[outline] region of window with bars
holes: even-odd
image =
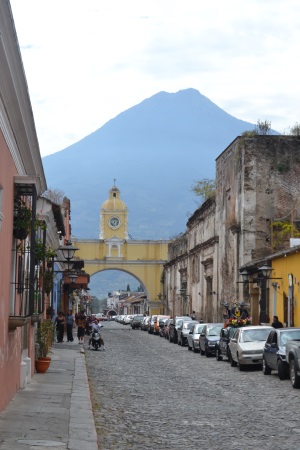
[[[12,267],[11,296],[10,315],[15,316],[30,316],[43,312],[44,306],[44,290],[43,275],[45,272],[45,257],[46,231],[45,222],[37,220],[36,215],[36,191],[34,185],[16,185],[16,191],[14,213],[14,233]],[[16,229],[17,225],[21,223],[20,218],[21,214],[20,209],[20,204],[23,210],[28,209],[25,216],[27,221],[29,215],[29,225],[27,228],[27,233],[19,234]]]

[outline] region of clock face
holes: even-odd
[[[109,223],[112,228],[116,228],[119,227],[120,223],[120,219],[117,217],[111,217],[109,221]]]

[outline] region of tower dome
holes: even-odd
[[[100,239],[109,239],[114,238],[121,239],[128,239],[128,212],[126,204],[120,199],[120,192],[115,184],[109,191],[109,197],[102,205],[100,212]]]
[[[110,211],[126,211],[127,207],[124,202],[120,199],[120,190],[114,185],[109,191],[109,197],[102,205],[101,210]]]

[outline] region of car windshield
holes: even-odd
[[[219,336],[220,334],[221,328],[222,330],[222,325],[218,326],[214,326],[208,329],[208,336]]]
[[[280,346],[285,346],[287,341],[292,340],[300,340],[300,330],[287,330],[281,333],[280,334]]]
[[[229,334],[227,335],[231,338],[232,338],[236,330],[233,326],[232,328],[229,329]]]
[[[187,322],[183,324],[183,328],[187,329],[191,329],[194,324],[193,322]]]
[[[270,329],[257,329],[253,330],[249,329],[247,330],[243,330],[243,331],[240,335],[240,342],[247,342],[262,341],[266,341],[267,338],[270,332]]]
[[[200,334],[202,331],[204,327],[204,325],[203,325],[199,324],[201,325],[195,326],[194,333]]]

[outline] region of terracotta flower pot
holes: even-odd
[[[37,373],[45,373],[48,369],[50,365],[51,359],[42,358],[35,361],[35,368]]]
[[[51,362],[51,357],[47,356],[48,357],[39,357],[38,360],[47,361],[49,361],[49,365]]]

